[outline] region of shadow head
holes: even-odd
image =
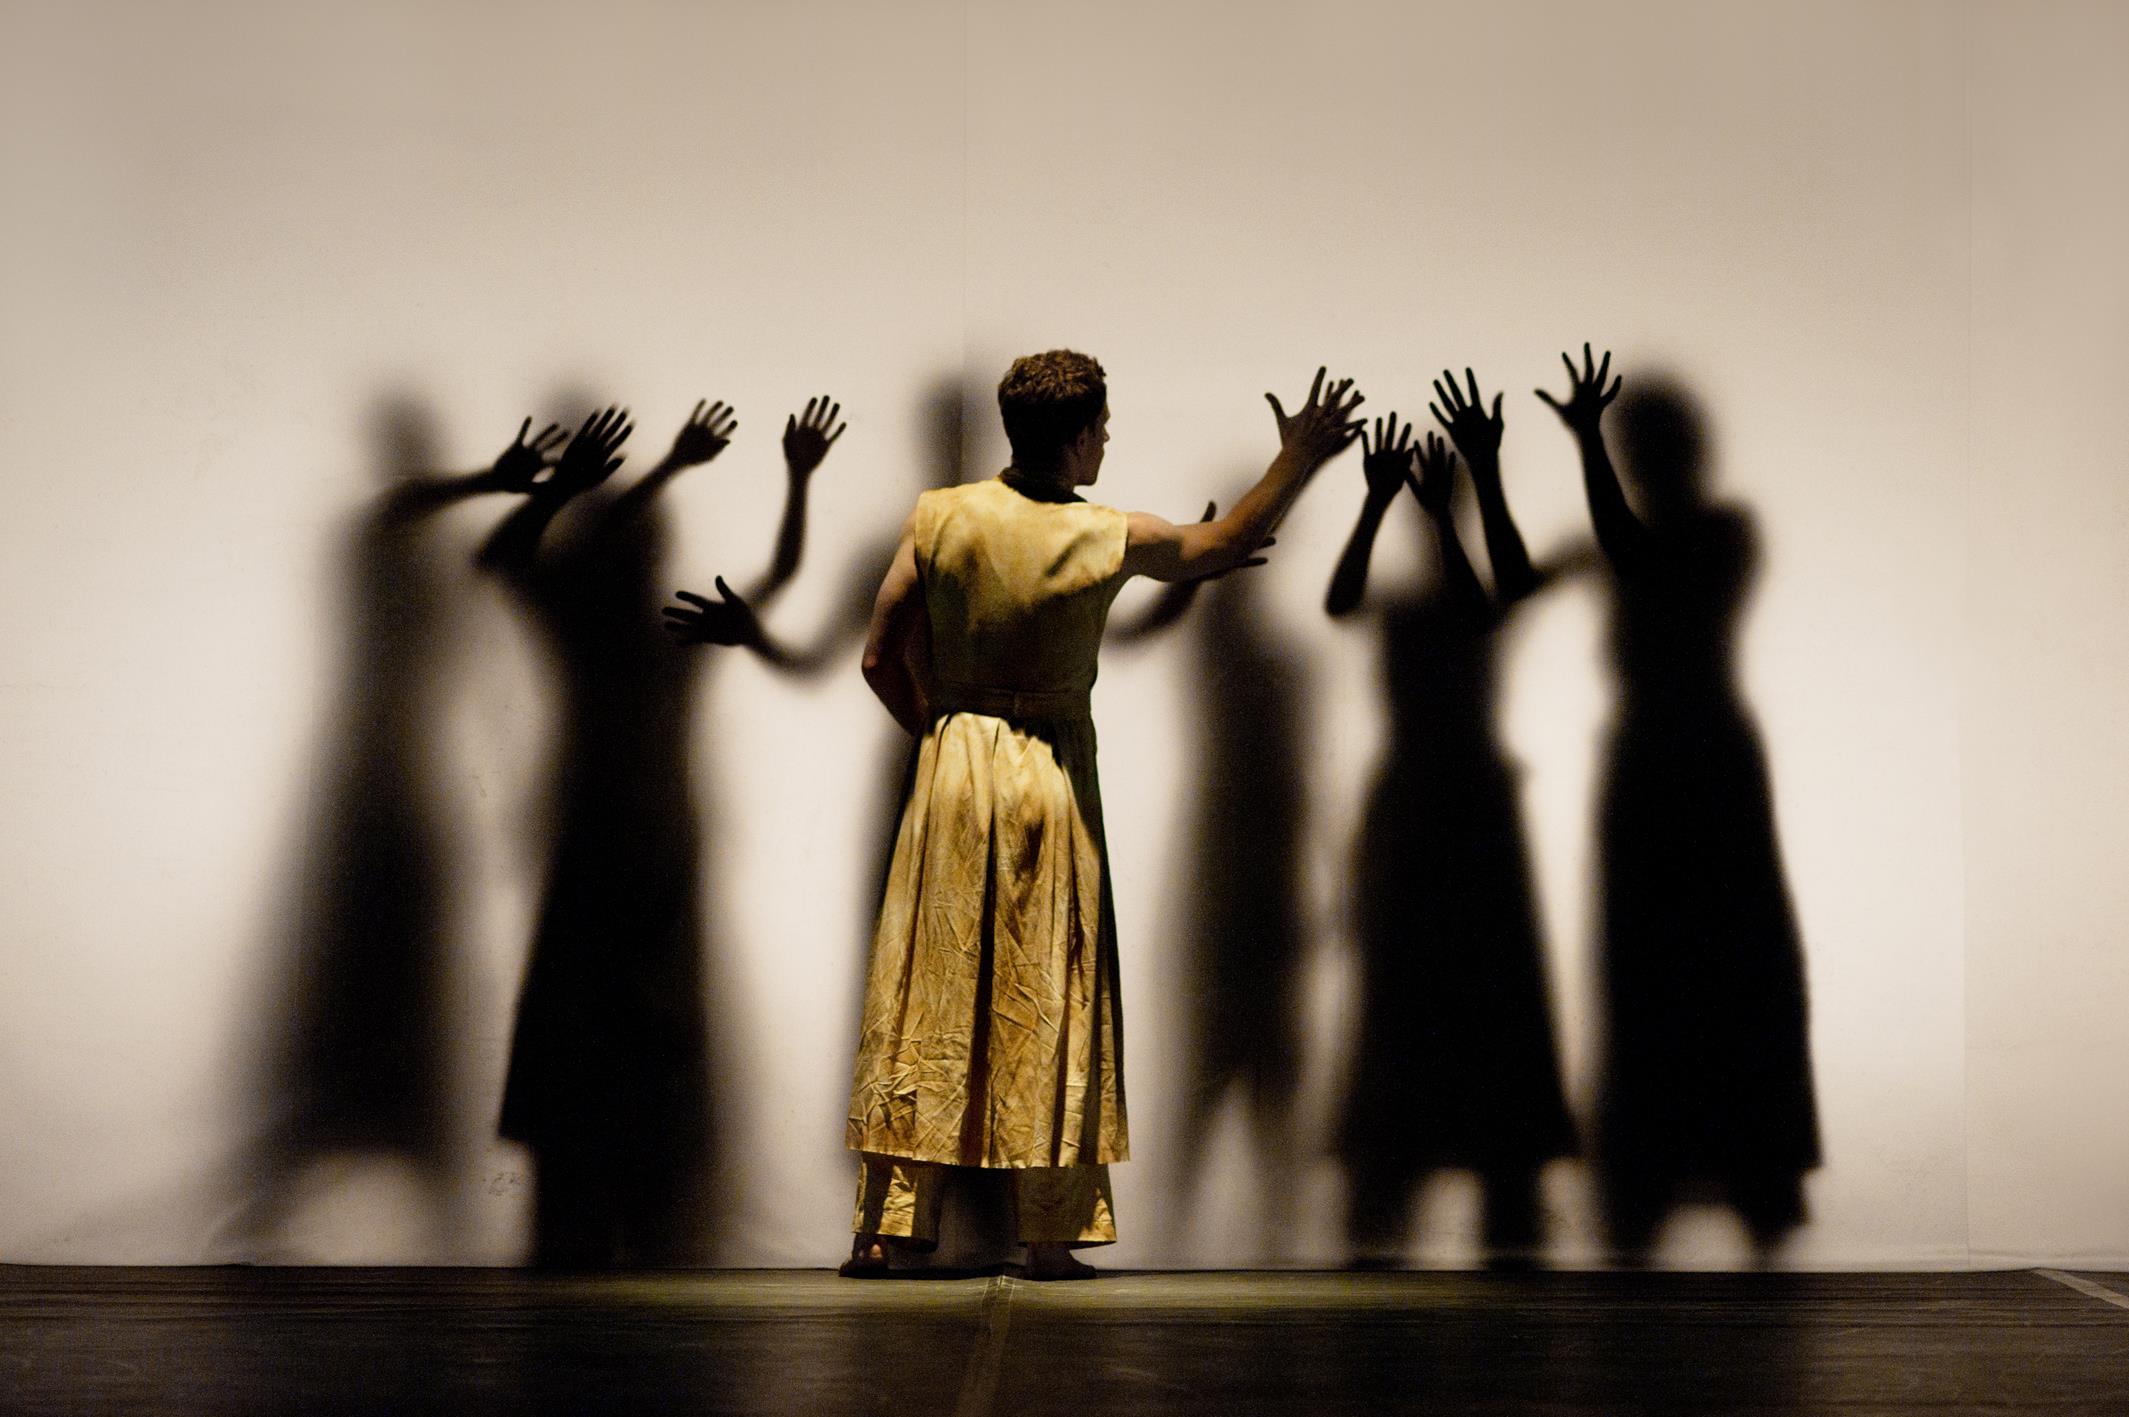
[[[1623,471],[1650,520],[1661,523],[1687,520],[1700,513],[1708,502],[1712,448],[1705,415],[1698,399],[1672,375],[1660,372],[1628,378],[1607,419]]]

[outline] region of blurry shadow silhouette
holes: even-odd
[[[1711,1201],[1732,1207],[1764,1251],[1804,1219],[1801,1176],[1821,1158],[1808,1041],[1802,946],[1781,862],[1764,751],[1738,684],[1736,637],[1756,563],[1756,536],[1747,510],[1706,498],[1707,437],[1699,407],[1681,387],[1661,378],[1640,380],[1618,403],[1613,419],[1620,452],[1644,513],[1629,511],[1599,442],[1583,446],[1599,543],[1611,567],[1618,704],[1604,771],[1598,822],[1601,875],[1600,970],[1606,1029],[1596,1142],[1605,1213],[1612,1243],[1629,1262],[1644,1258],[1664,1218],[1682,1201]]]
[[[1184,955],[1181,998],[1185,1042],[1179,1090],[1181,1111],[1160,1229],[1179,1246],[1204,1179],[1205,1154],[1223,1102],[1238,1096],[1250,1141],[1249,1175],[1258,1196],[1265,1258],[1276,1261],[1294,1230],[1293,1201],[1300,1157],[1292,1131],[1300,1070],[1299,986],[1305,939],[1300,874],[1304,797],[1300,766],[1301,674],[1271,632],[1258,574],[1245,568],[1208,582],[1182,582],[1165,587],[1138,620],[1111,627],[1112,642],[1145,642],[1197,607],[1189,635],[1192,686],[1184,751],[1193,791],[1177,911]]]
[[[440,477],[431,415],[411,399],[392,396],[374,410],[375,460],[384,488],[349,523],[340,546],[344,628],[329,720],[312,782],[315,811],[300,860],[282,995],[264,1013],[282,1033],[266,1049],[261,1084],[269,1119],[245,1167],[249,1196],[237,1223],[240,1245],[274,1244],[315,1164],[335,1157],[383,1158],[404,1164],[429,1197],[431,1225],[441,1232],[451,1224],[448,1181],[455,1150],[449,1115],[456,1091],[452,1052],[458,1030],[453,953],[458,934],[454,820],[440,756],[461,645],[454,624],[464,562],[440,540],[436,517],[454,503],[492,488],[485,473]]]
[[[528,1147],[536,1167],[533,1262],[546,1267],[697,1264],[710,1255],[717,1169],[710,1009],[715,997],[705,904],[711,826],[695,797],[694,718],[705,662],[700,647],[676,641],[661,618],[668,530],[659,495],[680,472],[721,455],[737,422],[724,404],[698,404],[664,458],[620,491],[608,480],[631,427],[617,409],[587,420],[552,471],[491,534],[480,561],[503,577],[545,640],[560,687],[545,889],[521,992],[499,1130]],[[803,556],[810,480],[833,443],[831,401],[821,397],[785,425],[786,499],[769,567],[744,592],[759,607],[771,605],[795,575]]]
[[[501,1116],[500,1133],[528,1146],[536,1171],[532,1261],[544,1267],[687,1264],[707,1254],[714,1135],[709,1073],[702,837],[694,799],[693,722],[701,664],[660,628],[668,528],[657,496],[677,469],[668,460],[619,492],[608,482],[573,495],[536,488],[498,527],[482,551],[482,564],[500,574],[544,641],[560,689],[557,735],[549,777],[547,874],[518,1007]]]
[[[1348,1187],[1348,1237],[1355,1265],[1393,1264],[1403,1247],[1412,1198],[1426,1177],[1445,1168],[1475,1172],[1484,1198],[1483,1244],[1495,1264],[1533,1263],[1543,1238],[1536,1182],[1543,1163],[1576,1150],[1562,1091],[1547,979],[1520,810],[1518,776],[1497,736],[1497,662],[1501,632],[1516,602],[1538,585],[1502,503],[1486,507],[1500,596],[1489,595],[1463,552],[1442,484],[1418,592],[1379,607],[1389,734],[1363,819],[1355,870],[1355,929],[1361,957],[1360,1019],[1339,1143]],[[1340,616],[1360,604],[1372,539],[1403,478],[1372,489],[1332,585],[1327,609]]]

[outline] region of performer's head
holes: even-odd
[[[1108,412],[1104,371],[1094,358],[1071,350],[1055,350],[1016,359],[998,386],[998,399],[1016,470],[1068,488],[1096,482],[1107,437]]]

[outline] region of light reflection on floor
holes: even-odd
[[[2090,1414],[2129,1412],[2129,1312],[2034,1272],[1886,1275],[1562,1274],[1225,1272],[1107,1275],[1091,1283],[1043,1285],[1006,1275],[856,1282],[813,1270],[565,1276],[494,1270],[65,1269],[0,1267],[0,1408],[10,1413],[559,1412],[975,1414],[1445,1412],[1584,1414],[1871,1412],[1889,1414],[2031,1409]],[[2129,1293],[2119,1276],[2086,1278]]]

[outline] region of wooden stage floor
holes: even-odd
[[[1072,1414],[1627,1414],[2129,1414],[2129,1276],[2049,1272],[1800,1275],[1355,1273],[1123,1273],[1086,1283],[1041,1285],[1008,1276],[854,1282],[816,1271],[739,1271],[574,1277],[485,1270],[152,1269],[0,1267],[0,1414],[691,1413],[895,1414],[899,1417]]]

